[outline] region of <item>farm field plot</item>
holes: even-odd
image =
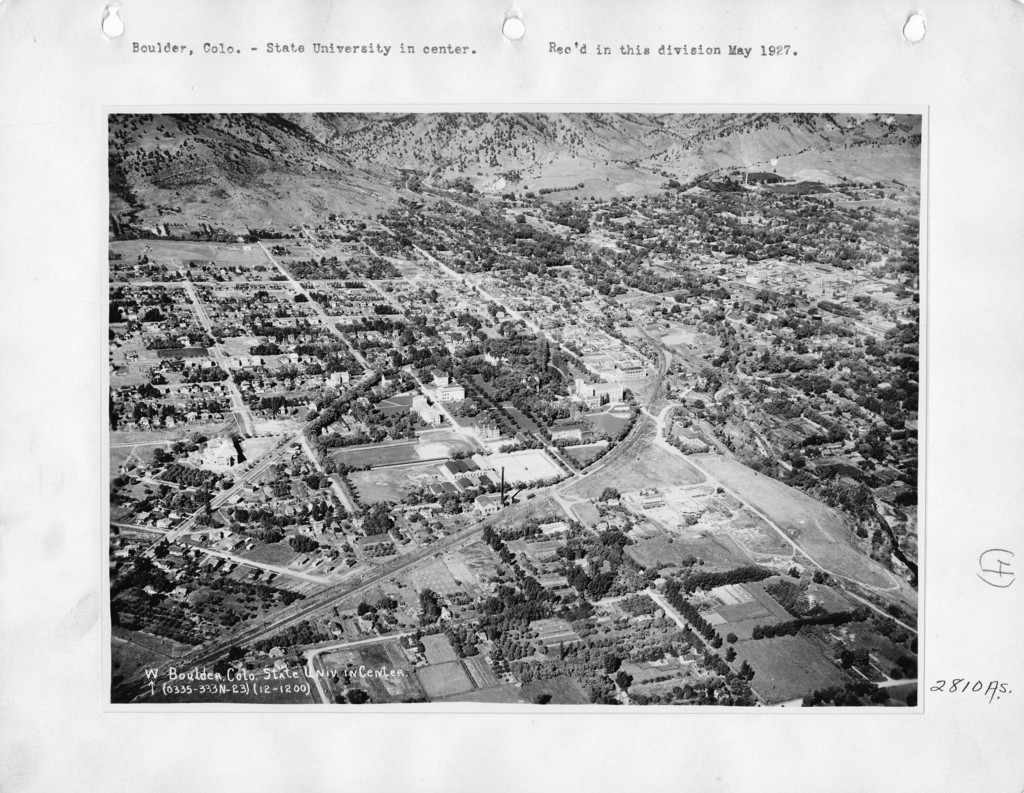
[[[348,476],[358,493],[359,497],[364,504],[370,505],[385,501],[401,500],[404,496],[423,484],[439,481],[443,478],[438,470],[437,462],[417,465],[401,466],[390,468],[380,468],[368,471],[353,472]]]
[[[756,672],[751,684],[752,688],[769,703],[782,702],[802,696],[814,690],[831,686],[843,686],[850,679],[844,672],[823,655],[816,645],[810,640],[798,635],[741,641],[735,645],[737,652],[736,664],[746,660]]]
[[[761,475],[734,460],[715,454],[691,456],[698,467],[703,468],[755,508],[764,513],[818,562],[830,571],[871,586],[882,587],[893,587],[893,579],[882,567],[866,556],[853,549],[848,543],[848,531],[840,514],[799,491],[767,476]]]
[[[735,633],[740,640],[750,639],[754,628],[758,625],[770,625],[789,620],[793,618],[769,595],[763,590],[762,581],[740,585],[753,599],[736,605],[718,606],[714,610],[727,622],[719,627],[719,632],[724,635],[728,632]]]
[[[463,659],[463,663],[478,689],[486,689],[499,686],[501,682],[483,656],[478,655]]]
[[[772,615],[761,603],[755,601],[750,602],[716,606],[714,610],[728,623],[737,623],[745,621],[758,619],[765,620]]]
[[[447,663],[420,668],[416,671],[416,675],[424,690],[431,699],[444,697],[469,691],[473,689],[473,684],[460,661],[452,661]]]
[[[443,698],[444,702],[467,702],[513,704],[524,704],[528,701],[523,697],[520,687],[513,685],[503,685],[486,689],[479,689]]]
[[[767,610],[779,620],[785,621],[793,618],[765,589],[765,585],[779,582],[779,578],[771,578],[761,581],[751,582],[741,585],[743,589]]]

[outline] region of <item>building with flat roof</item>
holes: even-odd
[[[641,365],[634,363],[618,364],[615,368],[617,378],[621,380],[634,380],[645,379],[648,375],[646,369]]]
[[[624,388],[621,382],[599,383],[591,383],[581,378],[576,378],[574,382],[575,386],[575,395],[582,400],[590,407],[596,407],[607,402],[621,402],[624,398]]]
[[[460,401],[465,399],[465,388],[457,383],[453,383],[449,385],[439,386],[434,392],[438,401],[445,402],[451,402]]]

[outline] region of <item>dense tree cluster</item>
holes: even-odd
[[[865,607],[858,607],[856,609],[804,617],[769,625],[756,625],[752,632],[752,639],[758,639],[797,634],[802,628],[810,626],[833,625],[840,625],[852,622],[862,622],[868,618],[870,611]]]

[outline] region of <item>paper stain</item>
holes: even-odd
[[[3,780],[9,787],[4,787],[5,793],[8,790],[13,791],[25,786],[38,774],[40,763],[38,751],[30,744],[22,740],[20,741],[3,741],[6,745],[6,750],[0,758],[0,764],[3,768]],[[12,725],[8,723],[7,729],[12,729]]]
[[[77,643],[91,631],[98,621],[99,611],[98,597],[93,590],[83,595],[76,604],[62,618],[55,629],[55,641],[65,646]]]
[[[49,527],[42,537],[41,541],[43,554],[49,559],[53,559],[58,556],[64,545],[64,532],[60,524],[53,522]]]

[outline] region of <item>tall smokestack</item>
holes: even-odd
[[[500,502],[503,507],[505,504],[504,498],[505,486],[505,476],[504,465],[501,469],[500,492]]]

